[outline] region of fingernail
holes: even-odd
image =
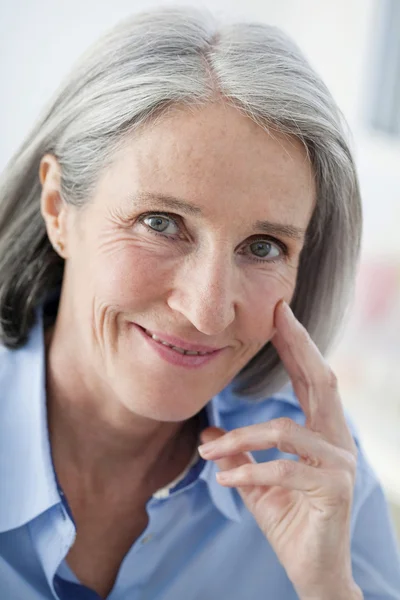
[[[221,482],[226,481],[229,477],[230,476],[223,472],[217,472],[216,475],[217,480]]]
[[[216,446],[215,442],[209,442],[198,446],[198,451],[200,455],[204,458],[210,454],[215,450]]]

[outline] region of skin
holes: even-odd
[[[294,390],[306,417],[305,427],[288,418],[281,418],[227,432],[218,428],[209,428],[200,435],[204,444],[198,450],[206,460],[214,460],[222,471],[216,475],[221,485],[236,488],[274,550],[292,582],[300,600],[362,600],[363,594],[352,578],[350,527],[352,502],[357,468],[357,448],[347,425],[334,374],[301,324],[297,321],[288,305],[282,301],[277,307],[275,313],[276,332],[272,340],[291,378]],[[249,452],[275,447],[283,452],[298,455],[298,461],[283,459],[257,464]]]
[[[197,441],[196,415],[276,333],[276,308],[281,298],[290,301],[294,291],[304,235],[315,205],[314,177],[304,149],[298,140],[277,134],[271,136],[233,108],[218,102],[190,111],[178,108],[130,137],[99,177],[96,189],[83,209],[66,204],[60,196],[60,166],[52,155],[43,156],[40,168],[42,187],[41,209],[50,239],[66,262],[58,314],[54,327],[46,333],[49,430],[55,467],[77,523],[77,536],[67,558],[80,580],[104,597],[110,592],[124,555],[147,524],[145,506],[152,493],[176,477],[188,463]],[[174,335],[186,341],[223,349],[215,359],[198,369],[187,369],[163,361],[133,326],[133,322],[151,331]],[[167,212],[161,222],[166,231],[154,233],[149,216]],[[261,220],[287,227],[272,236],[259,226]],[[185,203],[172,206],[159,198],[161,194]],[[262,258],[252,245],[261,241]],[[208,434],[217,437],[223,433],[209,428]]]

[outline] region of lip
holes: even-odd
[[[202,367],[215,359],[225,348],[211,349],[209,347],[189,344],[171,336],[160,335],[152,331],[156,336],[165,341],[186,350],[205,352],[209,352],[209,354],[203,355],[185,355],[178,352],[167,346],[155,341],[145,332],[144,328],[133,323],[132,325],[155,351],[160,357],[172,365],[194,369]],[[169,340],[174,340],[174,343]]]
[[[156,336],[158,338],[170,344],[178,347],[184,350],[190,351],[203,352],[215,352],[222,349],[221,347],[214,347],[197,344],[190,343],[186,341],[176,337],[172,336],[150,329],[146,329]],[[145,328],[138,325],[134,324],[141,329],[145,330]]]

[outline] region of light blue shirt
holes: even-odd
[[[134,543],[122,564],[109,600],[295,600],[297,596],[291,583],[269,544],[235,490],[220,486],[215,479],[216,466],[199,460],[183,479],[169,490],[151,498],[147,505],[149,520],[147,528]],[[63,560],[74,541],[75,527],[66,502],[57,484],[52,462],[46,418],[43,324],[38,320],[25,347],[13,351],[0,348],[0,600],[99,600],[97,594],[81,585]],[[349,423],[359,448],[358,468],[351,522],[353,575],[366,600],[400,600],[400,560],[385,498],[380,485],[361,448],[353,425]],[[284,416],[304,425],[304,415],[290,389],[256,404],[233,396],[229,387],[207,404],[206,413],[209,423],[231,429]],[[284,456],[278,450],[253,453],[257,460],[270,460]]]

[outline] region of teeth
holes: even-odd
[[[169,347],[178,352],[181,354],[186,355],[194,356],[198,355],[203,356],[209,354],[209,352],[201,352],[185,350],[183,349],[168,343],[164,341],[159,338],[154,334],[147,330],[145,330],[147,334],[148,335],[154,340],[157,342]]]
[[[178,347],[171,345],[170,346],[171,348],[176,351],[182,354],[185,354],[186,352],[186,351]]]

